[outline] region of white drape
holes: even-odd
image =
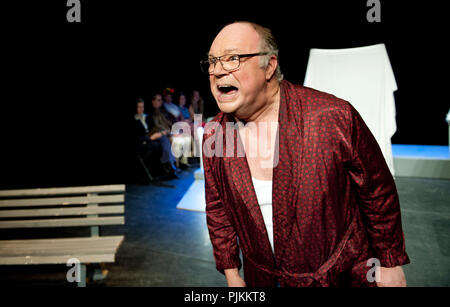
[[[396,130],[394,91],[398,90],[396,82],[384,43],[370,46],[344,49],[311,49],[304,84],[306,86],[332,94],[351,103],[360,114],[377,141],[380,147],[392,175],[394,175],[394,170],[391,139]]]

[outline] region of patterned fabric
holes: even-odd
[[[374,138],[356,110],[347,102],[332,95],[282,80],[279,117],[279,162],[273,171],[273,209],[274,255],[272,252],[264,222],[253,187],[250,170],[246,158],[238,155],[238,146],[233,146],[234,156],[228,157],[211,156],[203,151],[207,221],[217,269],[223,273],[223,269],[241,267],[239,247],[243,253],[244,275],[247,285],[253,287],[275,286],[278,281],[281,286],[376,286],[367,280],[366,275],[371,268],[366,263],[371,258],[378,258],[382,266],[391,267],[410,263],[405,249],[398,196],[393,178]],[[205,131],[203,140],[211,145],[212,150],[220,143],[225,153],[232,144],[242,145],[238,132],[234,134],[234,143],[227,143],[226,134],[214,133],[221,128],[225,132],[226,122],[235,122],[233,115],[221,112],[214,119],[218,126],[214,131]]]

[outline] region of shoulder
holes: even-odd
[[[282,94],[290,105],[297,109],[304,119],[314,119],[318,120],[323,119],[331,120],[336,119],[340,121],[350,121],[353,113],[354,109],[349,102],[334,95],[315,89],[301,85],[293,84],[287,81],[283,81],[282,88]]]
[[[351,106],[349,102],[336,96],[332,94],[328,93],[312,88],[301,85],[291,83],[287,81],[283,81],[282,87],[284,88],[284,92],[288,99],[294,99],[298,101],[301,105],[304,108],[312,110],[340,109],[344,110],[348,110]]]

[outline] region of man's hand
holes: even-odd
[[[377,286],[380,287],[406,287],[406,281],[405,276],[403,270],[401,266],[398,266],[390,268],[380,267],[380,272],[379,270],[380,278],[380,282],[377,282]]]
[[[224,271],[227,281],[228,286],[231,287],[246,287],[246,283],[245,282],[241,277],[237,268],[233,268],[235,269],[225,269]]]

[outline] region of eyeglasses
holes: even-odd
[[[218,57],[210,57],[200,62],[200,66],[202,71],[207,74],[212,74],[218,61],[221,63],[223,69],[227,71],[233,71],[239,69],[241,60],[241,58],[245,58],[257,56],[267,55],[269,52],[259,52],[261,53],[241,54],[233,54],[225,55]]]

